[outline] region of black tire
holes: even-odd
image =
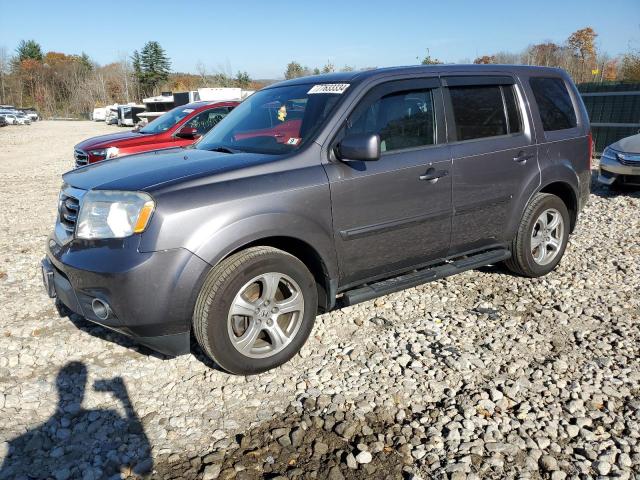
[[[558,197],[552,194],[538,192],[526,207],[516,235],[512,241],[511,248],[512,257],[504,263],[508,269],[517,274],[527,277],[538,277],[543,276],[552,271],[559,264],[567,245],[570,226],[570,217],[565,203]],[[531,236],[537,220],[544,211],[550,209],[556,209],[560,214],[564,224],[562,235],[562,241],[558,252],[551,262],[545,265],[538,264],[534,259],[531,249]]]
[[[204,353],[224,369],[235,374],[247,375],[260,373],[281,365],[291,359],[304,345],[313,327],[318,305],[316,284],[313,276],[299,259],[283,251],[270,247],[251,247],[228,257],[210,271],[197,298],[193,316],[194,335]],[[241,353],[233,344],[228,333],[228,316],[234,299],[245,284],[255,277],[270,272],[277,272],[287,275],[298,284],[304,299],[304,310],[299,328],[285,348],[267,358],[252,358]]]

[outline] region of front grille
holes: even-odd
[[[639,154],[618,153],[618,160],[619,160],[621,164],[629,166],[640,166],[640,154]]]
[[[85,165],[88,164],[88,157],[87,153],[81,150],[77,149],[75,150],[74,151],[74,155],[75,163],[76,167],[80,167]]]
[[[79,200],[72,196],[65,194],[63,191],[60,195],[59,210],[59,222],[65,230],[71,233],[75,232],[75,228],[79,211]]]

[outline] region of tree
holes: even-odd
[[[324,65],[322,69],[322,73],[330,73],[335,72],[335,66],[329,61],[326,62],[328,63]]]
[[[586,27],[571,34],[567,41],[567,46],[580,61],[580,69],[576,76],[578,77],[578,81],[584,81],[585,71],[587,69],[591,69],[595,64],[596,53],[595,40],[597,35],[591,27]]]
[[[485,55],[475,59],[473,62],[475,64],[494,64],[495,62],[495,56],[491,56]]]
[[[640,82],[640,51],[631,51],[623,56],[620,68],[620,76],[622,80],[630,82]]]
[[[430,53],[428,48],[426,56],[420,61],[421,66],[422,65],[432,65],[441,64],[444,63],[437,59],[430,56]]]
[[[40,45],[34,40],[21,40],[16,50],[16,58],[20,63],[24,60],[29,59],[35,60],[41,62],[43,59],[43,53]]]
[[[291,79],[300,77],[304,76],[308,73],[304,67],[296,61],[291,61],[287,66],[285,73],[285,79]]]
[[[156,92],[158,86],[167,81],[169,76],[171,63],[163,48],[155,41],[148,41],[139,54],[135,50],[132,58],[134,73],[140,85],[143,96],[150,95]]]
[[[242,72],[238,71],[236,75],[236,82],[238,87],[243,88],[244,88],[248,87],[251,82],[251,79],[249,75],[246,71]]]

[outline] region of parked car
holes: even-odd
[[[632,136],[624,138],[614,143],[605,149],[600,160],[600,169],[598,180],[601,183],[610,186],[615,183],[640,186],[640,133]]]
[[[203,134],[207,132],[236,106],[239,102],[196,102],[175,108],[154,120],[144,127],[136,130],[99,136],[88,139],[74,146],[74,159],[77,167],[111,158],[159,149],[181,147],[190,145]]]
[[[11,113],[4,113],[3,115],[5,119],[9,125],[18,125],[22,124],[15,114]]]
[[[149,347],[170,354],[188,353],[192,331],[205,354],[231,373],[254,374],[282,364],[298,352],[311,332],[315,315],[482,266],[503,262],[517,274],[535,278],[551,272],[561,260],[570,234],[589,195],[591,144],[588,115],[570,76],[560,69],[519,66],[437,66],[381,69],[298,78],[273,85],[253,94],[191,148],[162,151],[116,159],[66,173],[59,200],[59,216],[42,264],[45,286],[63,315],[73,311],[92,321],[130,335]]]
[[[8,125],[8,123],[4,116],[0,114],[0,127],[3,127]]]
[[[21,112],[20,112],[15,115],[17,119],[19,124],[24,125],[31,125],[31,121],[30,117]]]

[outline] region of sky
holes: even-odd
[[[44,51],[56,51],[69,54],[85,52],[101,65],[122,59],[151,40],[159,41],[171,59],[173,71],[197,73],[196,64],[202,64],[208,73],[225,73],[234,75],[238,71],[246,71],[255,79],[281,79],[287,64],[293,60],[311,68],[320,67],[329,61],[339,68],[348,65],[357,68],[415,64],[429,51],[432,56],[446,62],[469,62],[478,56],[503,51],[520,52],[529,44],[549,40],[561,43],[575,30],[591,25],[598,34],[597,47],[613,56],[627,52],[631,48],[640,49],[640,0],[588,0],[482,1],[458,0],[454,2],[421,0],[315,1],[311,2],[282,0],[229,2],[192,0],[185,2],[158,0],[58,1],[18,1],[0,0],[0,46],[12,53],[21,39],[33,39],[40,43]]]

